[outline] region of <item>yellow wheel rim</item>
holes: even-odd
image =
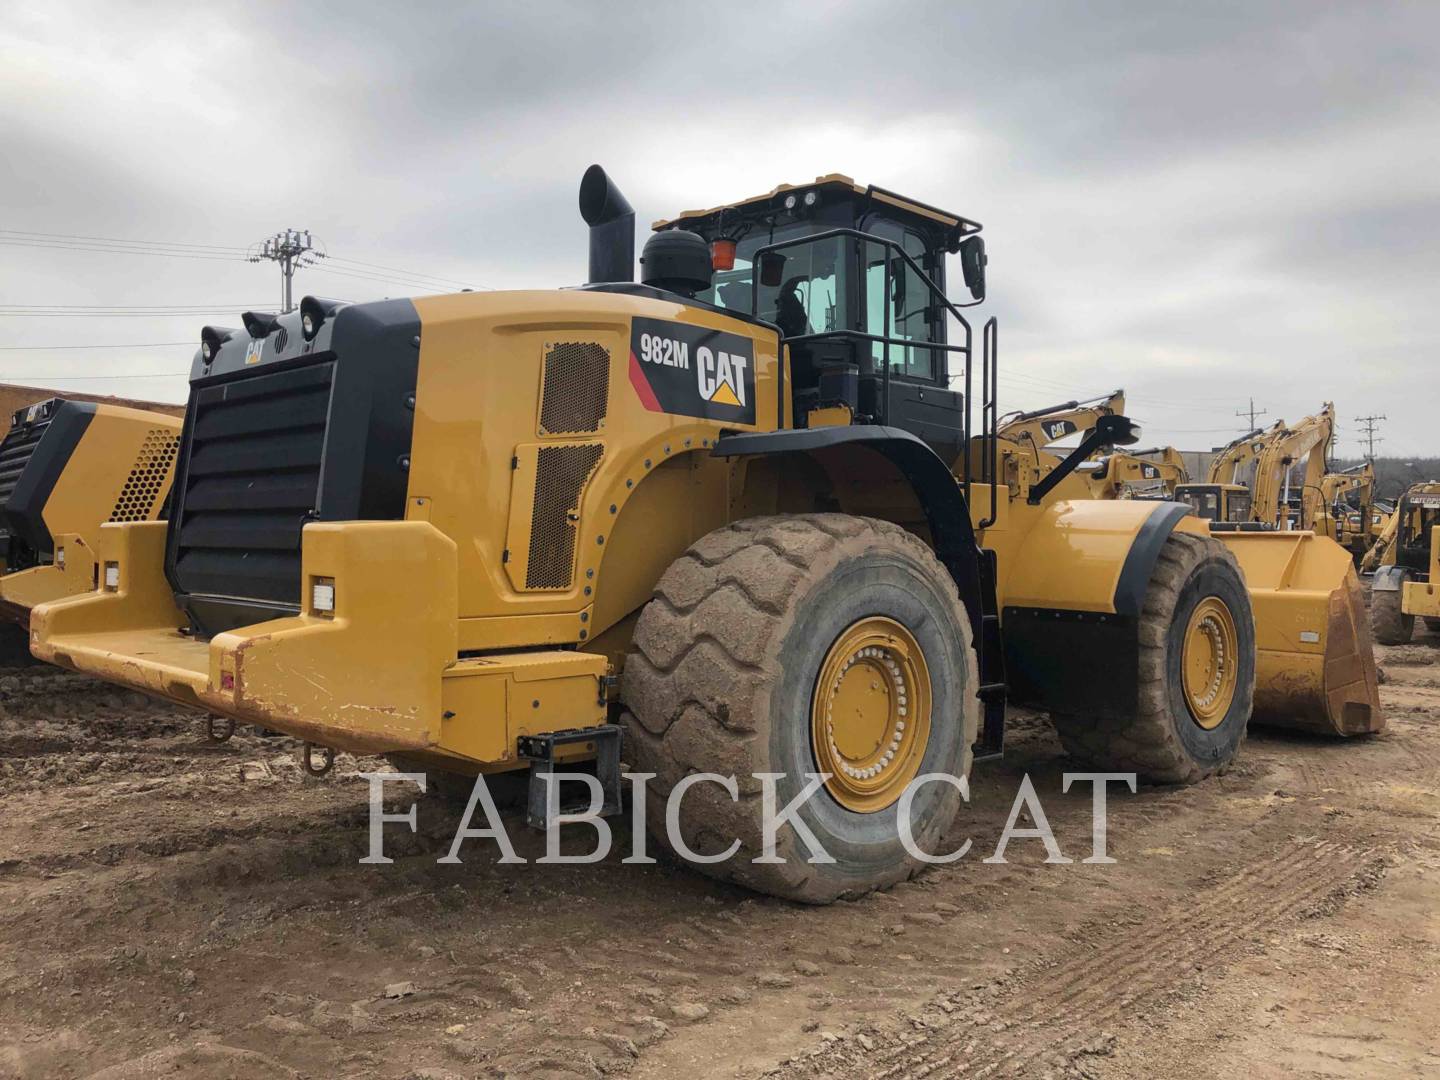
[[[1218,727],[1227,714],[1234,699],[1239,665],[1238,640],[1234,619],[1227,605],[1217,597],[1212,596],[1204,599],[1193,611],[1185,631],[1182,659],[1183,689],[1187,705],[1195,722],[1207,731]]]
[[[877,616],[862,619],[845,630],[831,646],[821,666],[812,697],[812,748],[821,772],[831,774],[825,788],[843,807],[856,812],[875,812],[894,804],[918,772],[925,755],[931,726],[931,681],[922,650],[910,631],[894,620]]]

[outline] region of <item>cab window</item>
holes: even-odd
[[[1181,492],[1177,495],[1178,500],[1189,505],[1197,517],[1207,520],[1218,520],[1218,494],[1213,491],[1203,491],[1190,490]]]
[[[887,333],[886,315],[888,306],[888,336],[903,342],[934,342],[936,338],[933,314],[935,300],[924,281],[909,264],[883,245],[866,242],[865,250],[866,333],[883,336]],[[926,380],[935,380],[938,363],[937,350],[919,345],[872,343],[872,356],[878,367],[884,354],[893,375]],[[916,263],[924,267],[925,243],[919,236],[892,223],[878,222],[872,231],[897,242]],[[886,293],[886,260],[890,263],[888,297]]]
[[[759,287],[759,311],[751,312],[755,254],[760,248],[798,238],[814,231],[814,227],[802,222],[772,230],[757,231],[739,241],[733,269],[715,272],[710,288],[696,295],[699,299],[717,306],[754,315],[778,325],[787,338],[844,329],[848,326],[844,311],[846,278],[844,248],[840,237],[786,248],[780,253],[785,258],[779,287]]]

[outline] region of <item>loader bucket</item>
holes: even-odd
[[[1213,534],[1227,544],[1242,566],[1254,611],[1257,649],[1256,682],[1252,719],[1256,724],[1344,736],[1372,734],[1385,728],[1379,701],[1377,674],[1367,612],[1350,554],[1331,539],[1308,532],[1217,532]]]

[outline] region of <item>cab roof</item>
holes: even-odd
[[[792,193],[802,194],[813,191],[867,198],[895,209],[957,231],[961,235],[979,231],[982,225],[961,216],[873,185],[862,186],[850,177],[838,172],[819,176],[809,183],[779,185],[767,193],[706,209],[685,210],[673,218],[654,221],[651,229],[658,231],[700,221],[728,210],[749,214],[762,211],[772,204],[780,210],[784,196]]]

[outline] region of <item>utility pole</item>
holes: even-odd
[[[296,269],[313,264],[315,258],[311,255],[314,245],[309,230],[286,229],[273,235],[252,248],[247,260],[253,263],[271,261],[280,264],[282,276],[282,314],[294,310],[292,287],[293,276]]]
[[[1363,425],[1365,431],[1364,440],[1368,445],[1367,460],[1373,463],[1375,459],[1374,450],[1376,442],[1381,442],[1384,438],[1377,438],[1375,433],[1379,426],[1379,422],[1388,419],[1382,414],[1354,418],[1356,422]]]
[[[1235,414],[1238,417],[1248,417],[1249,425],[1246,431],[1252,431],[1256,430],[1256,418],[1266,414],[1268,410],[1255,408],[1253,397],[1249,399],[1249,409],[1237,410]]]

